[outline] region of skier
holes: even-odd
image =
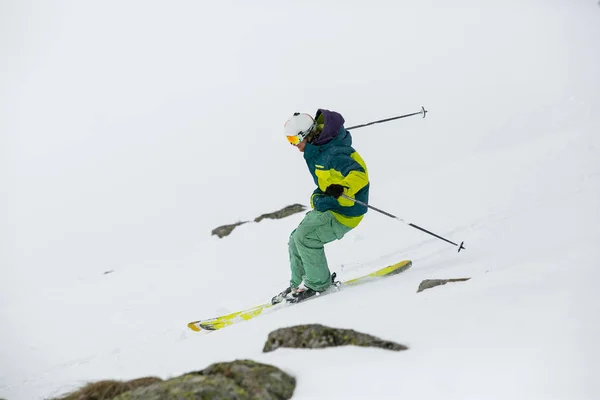
[[[272,303],[276,304],[285,300],[289,302],[298,302],[318,294],[328,288],[334,282],[328,266],[324,250],[324,244],[340,239],[359,224],[368,208],[342,196],[343,195],[368,203],[369,182],[366,164],[361,157],[352,147],[352,136],[344,127],[344,118],[339,113],[319,108],[314,118],[304,113],[296,113],[284,124],[284,132],[290,144],[296,146],[303,155],[317,188],[313,192],[310,203],[312,208],[306,215],[298,227],[291,234],[288,242],[291,272],[290,286],[272,299]]]

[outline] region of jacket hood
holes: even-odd
[[[310,160],[318,157],[320,153],[329,151],[335,153],[347,151],[354,151],[352,148],[352,137],[349,131],[345,130],[342,126],[339,130],[327,143],[320,145],[316,145],[313,143],[306,143],[305,149],[303,154],[306,161]]]
[[[313,145],[318,146],[328,143],[334,139],[337,135],[343,125],[345,121],[341,114],[336,112],[323,109],[318,109],[314,119],[318,121],[321,116],[323,116],[324,125],[323,129],[321,133],[312,143]]]

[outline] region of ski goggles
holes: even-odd
[[[295,146],[296,146],[301,142],[309,135],[311,131],[313,131],[316,126],[316,122],[312,124],[310,128],[303,132],[300,132],[296,135],[286,136],[287,139],[289,143]]]
[[[297,146],[304,138],[305,137],[301,135],[303,134],[297,134],[299,135],[290,136],[286,136],[287,139],[289,143],[295,146]]]

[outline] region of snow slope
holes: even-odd
[[[596,375],[600,368],[600,303],[595,292],[600,275],[600,46],[600,8],[592,0],[503,1],[485,6],[473,1],[383,2],[279,2],[263,0],[255,2],[36,2],[6,1],[1,3],[2,93],[2,183],[0,243],[0,398],[41,399],[59,395],[89,381],[156,375],[165,378],[205,367],[214,362],[248,358],[282,367],[299,379],[294,399],[368,398],[461,399],[596,399],[600,388]],[[205,336],[189,331],[185,323],[260,304],[282,289],[288,280],[287,237],[303,216],[243,225],[223,241],[209,235],[214,226],[252,218],[296,202],[307,204],[313,185],[300,154],[282,139],[281,126],[293,111],[313,112],[320,107],[340,111],[351,125],[418,110],[422,103],[430,112],[425,120],[415,117],[354,131],[354,144],[368,164],[372,184],[371,204],[456,241],[465,240],[466,252],[371,211],[356,230],[326,248],[331,268],[345,277],[356,276],[403,259],[413,259],[414,267],[402,275],[289,308]],[[313,322],[358,330],[410,346],[410,351],[398,353],[356,348],[260,353],[267,334],[278,327]],[[416,294],[417,285],[425,278],[473,278]]]

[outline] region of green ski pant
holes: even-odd
[[[291,272],[291,287],[298,287],[304,281],[305,286],[316,291],[323,291],[331,285],[330,274],[324,249],[324,244],[340,239],[352,229],[338,222],[331,212],[322,212],[313,210],[308,212],[298,227],[291,233],[288,245],[289,249]]]

